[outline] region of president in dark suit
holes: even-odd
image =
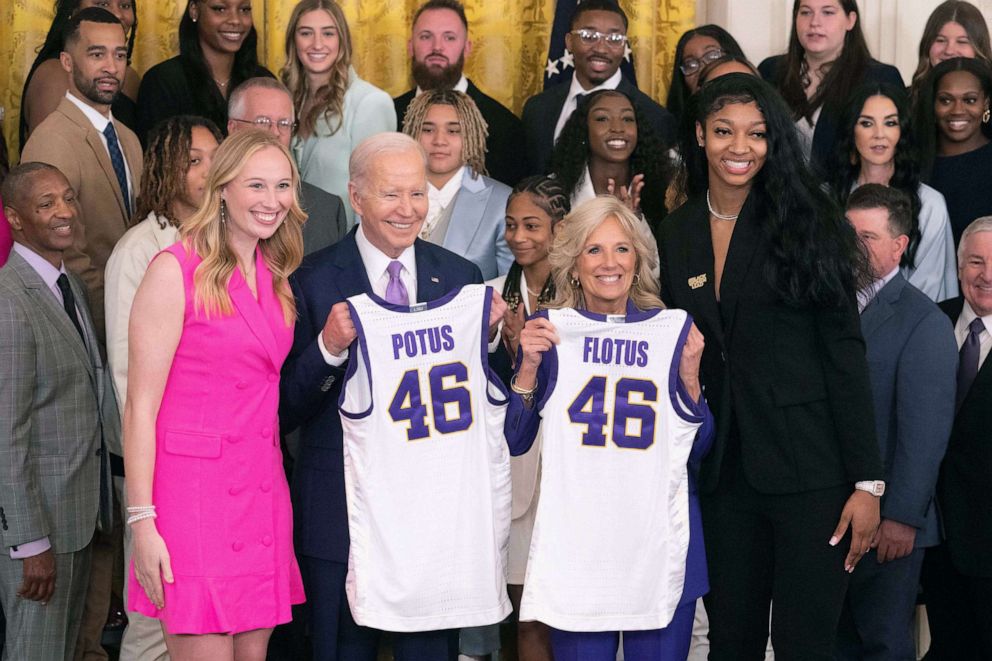
[[[398,123],[402,127],[408,106],[415,96],[428,89],[454,89],[468,95],[475,103],[488,127],[485,165],[490,177],[511,187],[523,178],[525,167],[518,154],[524,137],[521,121],[513,112],[483,92],[463,74],[465,57],[470,54],[472,45],[468,37],[468,24],[463,5],[457,0],[428,0],[415,13],[408,51],[411,58],[413,79],[418,86],[394,99]]]
[[[674,117],[660,105],[621,76],[620,66],[626,50],[628,21],[627,17],[614,0],[582,0],[575,11],[569,31],[565,37],[566,47],[573,57],[574,73],[572,81],[553,86],[528,99],[524,106],[522,117],[524,128],[528,175],[546,174],[553,147],[565,122],[577,106],[580,97],[600,89],[615,89],[624,93],[646,117],[666,148],[675,143],[676,125]]]
[[[937,487],[937,500],[945,532],[944,544],[927,551],[923,574],[928,616],[932,639],[928,661],[986,661],[992,658],[992,490],[989,485],[992,477],[992,363],[987,359],[992,341],[992,217],[982,217],[971,223],[964,231],[958,250],[958,272],[963,296],[939,304],[952,320],[959,351],[959,359],[955,418]]]
[[[886,492],[881,499],[881,522],[871,551],[852,574],[839,629],[836,660],[916,661],[913,627],[918,584],[925,549],[940,542],[934,495],[939,469],[953,422],[957,364],[957,351],[952,326],[936,304],[904,279],[898,265],[909,241],[912,213],[910,199],[899,190],[876,184],[865,184],[854,191],[848,201],[847,216],[867,248],[876,282],[860,294],[861,325],[866,344],[878,442],[885,469]]]
[[[72,659],[82,621],[95,530],[109,530],[111,522],[110,470],[107,441],[119,442],[120,425],[109,375],[100,356],[97,332],[86,305],[83,281],[65,270],[63,255],[71,246],[79,212],[75,194],[64,175],[52,165],[33,162],[14,167],[4,184],[2,195],[15,242],[9,260],[0,273],[0,416],[0,599],[7,623],[5,659],[48,661]]]
[[[350,157],[349,199],[361,223],[336,245],[307,257],[291,279],[298,314],[294,344],[283,368],[280,411],[283,431],[301,428],[301,445],[293,477],[296,549],[300,556],[311,613],[314,656],[316,660],[343,659],[375,659],[380,632],[354,624],[345,594],[349,539],[342,452],[342,430],[337,407],[349,345],[356,336],[345,299],[362,293],[374,293],[389,300],[388,290],[403,286],[409,301],[430,301],[466,284],[483,282],[477,266],[446,250],[417,238],[427,210],[426,156],[414,139],[398,133],[382,133],[363,140]],[[457,652],[457,630],[394,634],[393,642],[396,659],[453,659]]]

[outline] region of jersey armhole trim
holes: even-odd
[[[481,366],[488,382],[491,387],[486,388],[486,396],[491,405],[504,406],[509,402],[509,396],[505,386],[489,366],[489,332],[493,292],[493,287],[486,285],[484,289],[484,294],[480,349]],[[502,398],[498,399],[493,393],[493,387]]]
[[[548,380],[541,397],[536,403],[537,411],[540,413],[556,388],[557,382],[558,366],[557,345],[552,345],[550,351],[546,352],[538,371],[538,384],[540,384],[540,379],[542,371],[546,372]],[[535,318],[541,316],[550,321],[549,310],[541,310],[534,314],[531,318]]]
[[[705,404],[702,393],[698,403],[693,401],[679,375],[679,367],[682,354],[693,320],[690,314],[686,313],[686,318],[674,349],[669,378],[669,396],[672,407],[678,416],[687,422],[696,423],[702,423],[705,419]]]
[[[369,357],[366,338],[361,321],[354,306],[350,300],[346,300],[351,318],[357,333],[356,339],[352,344],[349,352],[348,365],[339,394],[338,403],[338,409],[340,414],[352,419],[358,419],[366,417],[371,413],[374,407],[374,395]],[[367,380],[367,386],[369,390],[369,406],[364,412],[350,412],[345,409],[344,402],[348,384],[357,372],[359,358],[363,361]]]

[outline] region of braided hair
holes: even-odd
[[[179,221],[171,217],[171,203],[184,193],[187,172],[190,166],[189,159],[193,129],[198,126],[207,129],[220,144],[224,136],[212,120],[190,115],[179,115],[162,120],[150,132],[144,155],[144,169],[135,212],[131,222],[139,222],[154,212],[162,229],[166,228],[166,223],[179,227]]]
[[[488,127],[474,101],[464,93],[448,89],[435,89],[424,92],[415,98],[409,105],[403,120],[403,132],[418,140],[429,109],[432,105],[448,105],[455,109],[462,131],[462,161],[469,166],[475,176],[488,174],[485,164],[486,142],[488,135]]]

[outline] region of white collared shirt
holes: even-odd
[[[612,76],[602,83],[590,89],[584,89],[578,79],[577,75],[573,74],[572,79],[566,100],[556,125],[554,135],[555,141],[559,136],[565,123],[577,107],[577,97],[581,94],[588,94],[598,90],[608,89],[615,90],[619,85],[622,79],[621,71],[618,69]]]
[[[360,222],[355,237],[359,253],[374,294],[384,299],[389,279],[387,268],[394,259],[388,256],[372,244],[365,235],[362,224]],[[403,268],[400,274],[400,279],[406,288],[409,300],[411,304],[417,301],[417,272],[414,246],[410,245],[395,260],[401,262]],[[321,332],[317,339],[319,349],[326,363],[333,366],[340,366],[347,360],[348,354],[347,349],[338,355],[331,354],[324,345]]]
[[[956,339],[959,350],[964,343],[969,333],[969,325],[977,316],[969,302],[965,300],[962,311],[959,316],[954,329]],[[992,334],[989,333],[992,328],[992,315],[981,317],[986,328],[979,334],[979,370],[992,349]]]
[[[867,305],[872,301],[879,291],[895,277],[899,272],[899,268],[897,265],[893,270],[881,278],[875,280],[867,287],[857,293],[859,312],[863,312]]]
[[[466,166],[462,165],[439,190],[428,180],[428,190],[429,208],[420,233],[421,239],[430,236],[440,216],[456,196],[461,187],[463,177]]]
[[[592,182],[590,173],[589,173],[588,165],[583,168],[583,173],[578,183],[573,191],[570,202],[571,208],[578,206],[582,202],[595,198],[597,195]]]
[[[468,84],[467,78],[463,74],[458,82],[454,85],[452,89],[467,94]],[[415,96],[418,96],[422,94],[424,90],[417,86],[415,92]]]
[[[96,110],[72,94],[68,90],[65,97],[81,110],[96,130],[99,135],[101,141],[107,151],[109,158],[109,149],[104,131],[107,125],[111,123],[113,119],[112,113],[108,110],[108,116],[102,115]],[[128,188],[129,202],[133,210],[134,207],[135,191],[130,167],[124,154],[125,153],[118,134],[118,142],[124,164]]]

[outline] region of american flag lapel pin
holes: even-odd
[[[430,278],[431,282],[436,284],[439,283],[439,278],[435,276],[431,276]]]

